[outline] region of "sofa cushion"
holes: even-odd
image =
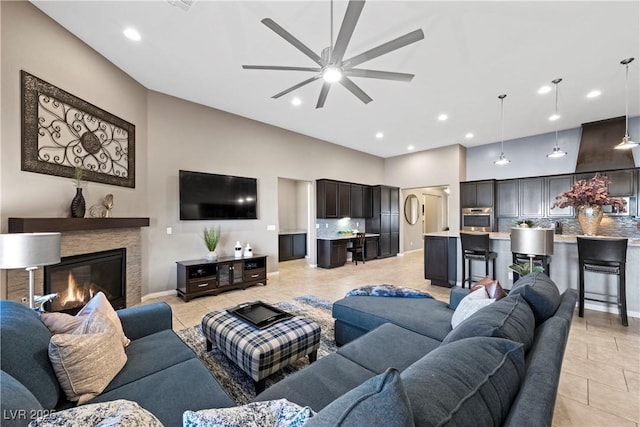
[[[191,359],[149,375],[115,389],[103,392],[89,403],[95,403],[121,399],[136,401],[144,408],[152,413],[166,426],[178,426],[182,424],[182,415],[184,411],[236,406],[231,399],[203,364],[197,359]]]
[[[385,425],[398,427],[407,426],[414,426],[413,418],[408,398],[401,381],[399,372],[395,369],[389,368],[383,373],[368,380],[339,398],[319,412],[304,425],[309,427],[318,426],[370,426],[379,425],[383,419]]]
[[[49,358],[61,386],[68,400],[82,404],[101,393],[123,367],[128,360],[116,329],[111,320],[99,311],[95,311],[88,315],[82,325],[72,334],[57,334],[51,337],[49,348]]]
[[[42,413],[43,407],[33,394],[22,384],[6,372],[0,370],[0,411],[3,427],[11,427],[26,426],[33,417],[34,414]]]
[[[440,345],[440,341],[413,332],[390,323],[387,323],[338,349],[338,353],[371,371],[379,374],[392,367],[402,371]],[[393,357],[389,357],[389,349],[402,349],[393,353]]]
[[[123,400],[115,400],[117,401],[84,405],[77,407],[51,413],[38,418],[32,421],[29,427],[54,427],[58,426],[73,427],[96,426],[116,426],[139,427],[163,427],[158,419],[135,402]]]
[[[333,353],[318,360],[308,367],[290,375],[284,380],[272,385],[254,399],[256,401],[274,400],[284,398],[301,406],[309,406],[315,411],[319,411],[339,397],[376,375],[375,373],[365,368],[337,353]]]
[[[28,307],[14,301],[0,300],[0,358],[3,370],[25,386],[38,400],[44,408],[54,408],[60,396],[60,388],[55,374],[48,357],[48,347],[51,334],[45,325],[41,322],[37,313]]]
[[[449,333],[442,343],[442,345],[470,337],[491,337],[504,338],[523,343],[527,352],[532,343],[535,329],[535,319],[530,307],[521,296],[505,298],[479,310],[464,321]]]
[[[372,330],[385,323],[392,323],[418,333],[441,341],[451,329],[450,321],[453,311],[443,302],[428,298],[383,298],[367,296],[356,296],[341,299],[333,303],[333,317],[344,323],[355,325],[367,331]],[[430,313],[426,317],[425,313]]]
[[[132,341],[130,345],[125,348],[125,352],[127,356],[127,363],[109,384],[104,392],[117,388],[146,376],[162,370],[166,368],[196,357],[195,353],[176,335],[174,331],[169,329]]]
[[[473,337],[443,345],[412,365],[400,375],[408,396],[416,425],[423,426],[468,426],[472,419],[475,426],[501,426],[508,415],[510,406],[518,392],[525,370],[523,345],[506,339],[479,337]]]
[[[541,272],[534,272],[523,277],[514,284],[510,292],[509,297],[520,295],[527,301],[533,311],[536,320],[536,324],[540,324],[553,315],[559,307],[561,300],[560,294],[556,285],[548,276]]]
[[[256,427],[302,427],[314,413],[309,407],[302,407],[285,399],[271,401],[255,402],[240,406],[229,408],[206,409],[198,411],[185,411],[183,415],[183,427]]]
[[[487,292],[483,286],[482,286],[473,291],[460,301],[455,310],[451,319],[451,325],[454,329],[463,321],[482,308],[496,301],[496,298],[489,298]]]

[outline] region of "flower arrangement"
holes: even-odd
[[[607,186],[608,181],[607,177],[597,174],[589,180],[579,180],[574,183],[571,189],[556,196],[556,201],[552,208],[558,207],[563,208],[570,206],[576,208],[586,205],[591,206],[596,205],[600,206],[609,205],[616,207],[621,213],[626,211],[624,199],[616,197],[610,197],[608,193]]]

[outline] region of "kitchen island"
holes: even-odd
[[[577,289],[579,276],[577,242],[575,235],[554,235],[554,253],[551,258],[550,278],[557,284],[561,293],[568,288]],[[640,238],[629,238],[627,253],[626,272],[626,286],[628,315],[634,317],[640,317]],[[510,233],[502,232],[491,232],[490,237],[493,251],[497,252],[496,268],[495,277],[505,289],[510,289],[513,283],[512,274],[508,267],[512,264]],[[459,232],[449,231],[428,233],[424,234],[425,242],[425,274],[431,267],[426,261],[430,248],[427,243],[432,237],[437,242],[444,241],[449,242],[449,252],[447,258],[455,267],[455,277],[449,277],[449,283],[461,285],[462,258]],[[587,293],[594,292],[605,296],[614,301],[617,294],[617,278],[613,276],[590,273],[586,273],[585,278]],[[591,301],[586,301],[586,308],[619,313],[616,304],[610,305]],[[484,263],[477,262],[475,272],[484,272]]]

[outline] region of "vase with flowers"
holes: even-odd
[[[616,208],[621,212],[626,212],[625,202],[622,198],[614,197],[610,197],[607,188],[608,180],[606,176],[596,174],[593,178],[586,180],[579,180],[574,183],[571,189],[556,196],[556,201],[552,207],[557,207],[564,208],[570,206],[575,208],[583,234],[590,236],[596,235],[599,226],[603,216],[603,211],[602,206],[606,205],[610,205]]]

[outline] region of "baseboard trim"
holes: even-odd
[[[614,305],[601,304],[590,302],[585,302],[585,309],[613,314],[619,315],[618,307]],[[631,311],[627,310],[627,317],[640,318],[640,311]]]
[[[166,291],[156,292],[149,294],[147,294],[141,297],[141,301],[144,302],[151,299],[158,298],[166,296],[173,296],[177,295],[175,288],[174,290],[170,290]]]

